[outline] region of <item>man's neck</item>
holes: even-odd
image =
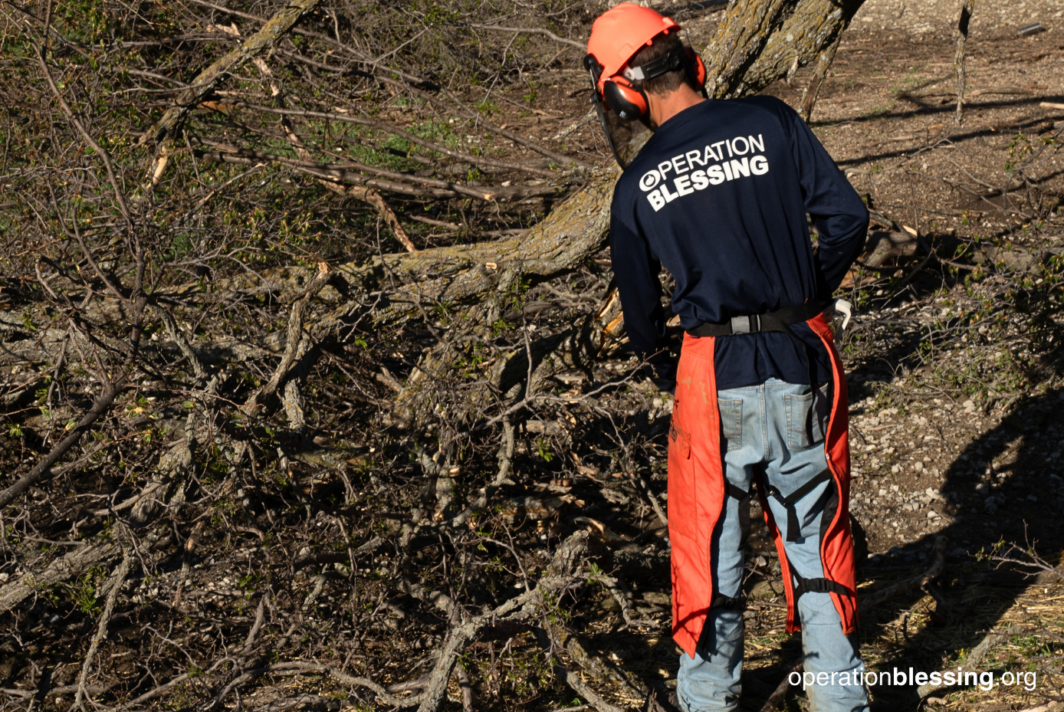
[[[672,117],[686,109],[705,101],[704,97],[691,88],[685,81],[675,90],[666,95],[659,95],[648,92],[648,101],[651,125],[659,128]]]

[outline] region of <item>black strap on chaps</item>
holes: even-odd
[[[776,488],[765,484],[766,491],[785,506],[788,514],[788,522],[787,541],[797,541],[800,533],[800,526],[795,505],[821,483],[832,480],[831,471],[824,470],[786,498]],[[796,605],[799,598],[806,592],[823,593],[834,593],[852,597],[857,594],[838,582],[825,578],[807,578],[800,576],[787,556],[788,567],[793,578],[793,597]],[[740,501],[740,515],[743,525],[743,534],[740,548],[744,547],[749,528],[749,510],[741,504],[750,499],[752,492],[745,491],[728,481],[726,485],[726,494]],[[715,593],[709,609],[714,610],[741,610],[745,608],[746,596],[730,597],[722,596]],[[822,497],[830,495],[830,487]]]
[[[711,611],[726,610],[744,610],[747,602],[747,597],[742,595],[734,597],[730,597],[714,594],[710,609]]]
[[[749,508],[748,504],[752,493],[742,489],[730,482],[726,482],[725,490],[727,495],[739,501],[739,520],[742,533],[738,549],[741,551],[745,548],[750,526]],[[741,594],[735,597],[724,596],[715,591],[710,606],[710,611],[723,610],[744,610],[746,605],[747,597]]]
[[[791,563],[788,559],[791,574],[794,578],[794,591],[793,595],[797,606],[797,600],[806,592],[826,593],[833,592],[837,594],[853,597],[855,593],[838,582],[825,578],[804,578],[799,575]]]
[[[795,542],[800,538],[800,532],[801,528],[796,509],[796,504],[818,486],[823,483],[833,479],[829,470],[824,470],[785,498],[777,488],[770,485],[765,484],[765,491],[784,506],[787,512],[787,524],[786,541]],[[821,498],[822,500],[831,493],[829,487]]]
[[[788,518],[786,540],[790,542],[797,541],[800,535],[800,526],[795,505],[823,482],[834,480],[829,470],[824,470],[789,496],[784,497],[778,489],[766,483],[762,477],[761,483],[768,495],[776,499],[786,508]],[[793,600],[796,607],[801,596],[807,592],[822,593],[833,593],[853,597],[857,596],[855,592],[835,581],[823,577],[811,578],[802,577],[797,571],[790,559],[786,557],[790,574],[793,579]],[[820,499],[830,496],[831,489],[829,486]]]

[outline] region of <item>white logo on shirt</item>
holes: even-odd
[[[763,155],[746,155],[752,153],[764,154],[764,138],[760,133],[756,139],[752,136],[741,136],[707,145],[703,151],[692,150],[659,164],[657,168],[646,172],[639,181],[640,189],[647,193],[647,199],[656,212],[676,198],[692,194],[709,186],[744,177],[764,175],[770,170],[767,158]],[[671,192],[666,178],[671,171],[674,175]],[[696,163],[703,168],[693,169]]]

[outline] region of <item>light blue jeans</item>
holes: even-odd
[[[823,440],[830,408],[827,385],[816,389],[771,378],[765,384],[717,392],[722,431],[721,447],[727,481],[744,491],[750,491],[755,472],[763,472],[767,482],[786,497],[827,468]],[[684,712],[732,711],[737,709],[743,658],[744,632],[742,610],[711,609],[694,658],[681,653],[677,687],[680,706]],[[798,610],[802,626],[804,671],[814,673],[850,673],[851,679],[865,670],[853,636],[844,636],[840,618],[828,593],[806,592],[798,600]],[[743,532],[739,500],[729,495],[713,542],[714,590],[725,597],[740,596],[744,563]],[[824,506],[821,495],[830,484],[825,481],[796,503],[801,532],[797,541],[785,542],[789,562],[804,579],[824,576],[819,551],[819,534]],[[813,712],[867,712],[868,696],[864,685],[828,684],[805,689]],[[767,500],[776,523],[786,532],[787,513],[782,503],[771,497]]]

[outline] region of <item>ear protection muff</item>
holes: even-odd
[[[684,47],[687,60],[687,73],[693,84],[696,91],[705,93],[705,85],[707,70],[705,65],[699,54],[690,47]]]
[[[707,73],[706,68],[700,56],[690,47],[678,47],[666,55],[635,69],[626,69],[623,74],[617,74],[602,81],[602,98],[608,107],[624,121],[645,120],[649,112],[649,101],[639,82],[659,76],[682,67],[689,81],[695,89],[705,95],[704,85]],[[585,58],[584,64],[591,72],[592,83],[596,91],[601,74],[602,67],[590,53]]]
[[[642,89],[623,76],[618,75],[604,81],[603,96],[606,103],[622,120],[629,121],[640,120],[646,117],[649,112],[649,104],[646,95]]]

